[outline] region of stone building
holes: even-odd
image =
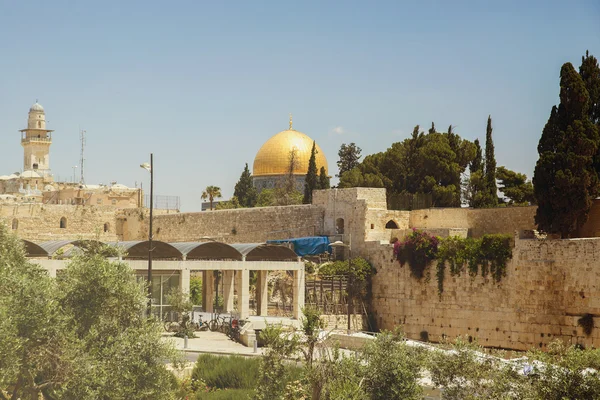
[[[24,153],[23,164],[21,172],[15,172],[9,175],[0,175],[0,204],[26,204],[37,203],[61,205],[86,205],[109,206],[120,208],[141,207],[143,196],[141,189],[128,187],[115,182],[109,185],[88,185],[78,182],[55,182],[50,166],[50,148],[53,130],[47,129],[44,107],[37,102],[30,107],[28,115],[27,128],[21,130],[21,143]]]
[[[305,177],[307,173],[309,160],[310,159],[313,141],[309,136],[297,130],[293,129],[292,119],[290,115],[289,129],[282,131],[275,135],[265,142],[256,155],[253,166],[253,183],[259,193],[264,189],[269,189],[274,188],[281,184],[288,175],[290,171],[292,153],[294,156],[293,175],[295,179],[296,189],[301,192],[304,190]],[[325,172],[328,173],[328,166],[326,157],[320,147],[316,144],[316,156],[317,174],[323,166],[325,168]]]
[[[38,177],[46,180],[51,183],[52,177],[50,166],[50,158],[49,150],[52,143],[52,134],[53,130],[46,129],[45,109],[37,102],[30,107],[28,117],[27,128],[20,130],[21,134],[21,144],[24,149],[24,160],[23,169],[24,173],[31,171]]]
[[[29,202],[41,201],[42,191],[50,187],[53,181],[50,166],[50,157],[49,150],[52,143],[52,134],[53,130],[46,129],[45,109],[36,101],[29,109],[27,128],[20,130],[21,134],[21,145],[23,146],[24,154],[22,172],[16,172],[12,174],[0,176],[0,195],[9,195],[3,196],[3,200],[9,200],[16,201],[20,199]]]

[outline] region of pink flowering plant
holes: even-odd
[[[408,262],[412,274],[420,280],[424,275],[424,271],[431,261],[435,260],[438,250],[439,238],[428,234],[426,232],[413,228],[413,231],[400,242],[397,254],[397,258],[402,267]]]

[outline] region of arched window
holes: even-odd
[[[17,230],[18,228],[18,221],[16,218],[12,220],[12,228],[13,230]]]
[[[62,217],[60,220],[60,228],[62,229],[66,229],[67,227],[67,221],[66,217]]]
[[[108,232],[110,229],[110,227],[109,223],[105,223],[104,226],[104,232]]]
[[[338,218],[336,221],[336,234],[343,234],[344,232],[344,219],[342,218]]]
[[[387,222],[385,226],[386,229],[399,229],[399,228],[396,222],[392,220],[391,220]]]

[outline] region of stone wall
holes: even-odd
[[[36,242],[41,242],[55,240],[78,239],[98,239],[104,241],[117,241],[116,229],[115,208],[108,206],[45,205],[41,204],[19,204],[17,205],[0,205],[0,222],[5,223],[8,227],[13,229],[20,238]],[[63,225],[61,229],[61,221],[64,217]]]
[[[536,206],[529,206],[525,207],[508,207],[484,209],[460,208],[437,208],[417,210],[411,211],[409,225],[420,229],[455,228],[465,228],[469,229],[469,236],[474,237],[480,237],[484,234],[503,233],[512,233],[518,230],[529,230],[536,229],[534,218],[536,210]]]
[[[305,236],[320,235],[323,229],[323,211],[321,207],[310,205],[298,205],[294,206],[268,207],[209,211],[192,213],[182,213],[166,215],[155,215],[153,222],[154,239],[169,242],[197,241],[208,238],[228,243],[255,243],[273,239],[280,239]],[[118,230],[121,235],[121,240],[144,240],[147,236],[149,219],[146,213],[140,215],[140,210],[123,210],[119,216],[119,226]]]
[[[507,268],[507,275],[500,283],[478,276],[472,279],[465,273],[457,277],[451,277],[447,268],[443,295],[438,296],[435,267],[430,267],[430,278],[419,281],[412,277],[408,266],[401,267],[398,262],[392,260],[392,246],[373,243],[367,244],[364,255],[379,269],[373,280],[373,295],[372,306],[379,328],[389,329],[402,324],[408,337],[419,340],[425,336],[435,342],[460,335],[469,336],[485,346],[524,350],[534,347],[544,348],[552,340],[558,338],[571,343],[580,343],[586,346],[600,346],[600,328],[595,328],[590,336],[585,335],[577,320],[588,313],[600,318],[600,239],[556,240],[516,239],[513,257]]]

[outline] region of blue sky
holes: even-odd
[[[55,129],[50,162],[56,179],[72,180],[72,166],[79,164],[79,127],[87,131],[86,183],[148,184],[148,174],[138,166],[155,153],[155,194],[181,196],[183,211],[199,210],[201,191],[208,185],[218,185],[228,198],[246,162],[251,166],[258,148],[270,137],[288,126],[288,112],[294,114],[294,127],[315,139],[327,156],[332,176],[337,172],[337,151],[342,143],[356,142],[365,155],[381,151],[407,137],[417,123],[426,131],[433,120],[440,131],[451,124],[462,137],[484,139],[487,116],[492,114],[497,164],[531,175],[537,158],[537,143],[552,106],[558,102],[558,73],[563,62],[571,61],[577,68],[586,49],[600,58],[600,1],[409,2],[395,1],[344,1],[160,2],[156,1],[50,2],[0,0],[0,174],[8,174],[22,169],[22,153],[18,130],[25,127],[28,108],[37,99],[45,107],[49,129]]]

